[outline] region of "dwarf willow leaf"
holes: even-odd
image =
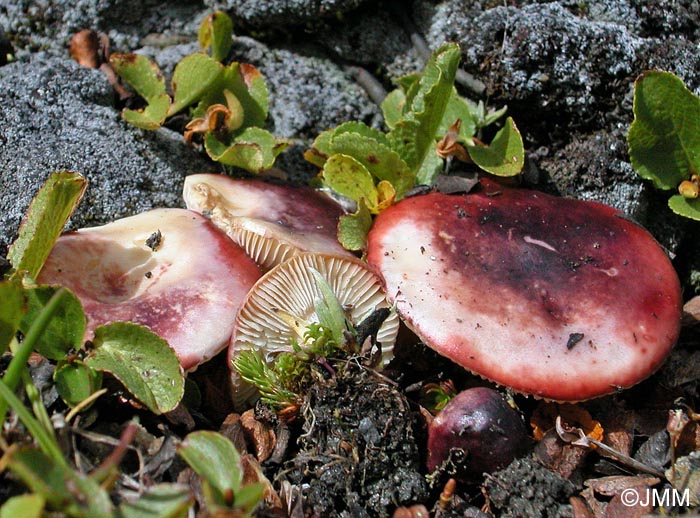
[[[633,109],[635,117],[628,134],[629,153],[632,167],[644,178],[652,181],[658,189],[674,189],[692,173],[700,173],[700,99],[684,86],[682,81],[672,73],[653,71],[648,71],[638,78],[635,84]]]
[[[324,183],[333,190],[342,195],[357,201],[364,199],[371,211],[376,211],[379,202],[377,189],[375,185],[373,177],[367,169],[361,162],[350,156],[342,154],[335,154],[327,160],[322,172]]]
[[[402,139],[410,138],[413,143],[412,154],[402,157],[414,171],[419,171],[430,150],[434,147],[443,118],[453,89],[454,81],[461,54],[458,44],[449,43],[442,46],[432,54],[416,87],[415,96],[409,89],[406,102],[410,104],[410,110],[405,114],[405,118],[397,122],[395,130],[402,127]],[[414,121],[418,124],[405,124],[406,120]],[[411,130],[410,134],[405,130]]]
[[[168,483],[156,485],[149,487],[134,501],[128,501],[120,504],[116,518],[185,518],[189,516],[189,510],[194,502],[189,487],[179,484]]]
[[[198,39],[200,46],[203,51],[211,50],[211,57],[217,61],[223,61],[227,56],[232,44],[233,26],[231,18],[225,13],[221,11],[217,11],[204,18],[199,28],[198,35]]]
[[[244,124],[247,126],[263,126],[267,117],[269,108],[269,95],[267,85],[263,76],[257,68],[250,64],[234,62],[227,67],[224,76],[224,88],[228,89],[234,93],[239,99],[244,108],[246,116]]]
[[[129,53],[123,54],[115,53],[110,56],[110,63],[118,75],[136,91],[136,93],[149,102],[154,98],[162,95],[166,93],[165,81],[162,73],[157,65],[145,56],[133,53]]]
[[[477,126],[473,111],[474,109],[467,100],[459,96],[454,88],[446,107],[444,115],[437,133],[439,137],[446,134],[452,124],[457,120],[461,120],[461,124],[459,134],[458,141],[462,143],[472,144],[472,137],[476,134]]]
[[[82,346],[86,325],[86,317],[80,300],[67,288],[61,288],[64,293],[61,298],[60,302],[48,324],[33,346],[35,350],[45,357],[52,360],[62,360],[71,349],[78,349]],[[40,286],[25,291],[28,304],[27,311],[20,325],[20,330],[26,335],[38,317],[59,289],[51,286]]]
[[[36,278],[41,270],[56,240],[62,231],[66,223],[86,189],[87,182],[80,174],[64,171],[51,175],[33,199],[22,223],[19,230],[19,235],[8,251],[8,258],[15,270],[26,270],[31,278]]]
[[[225,69],[220,63],[203,53],[193,53],[180,60],[174,69],[172,81],[173,101],[168,112],[169,116],[198,101],[209,88],[218,80]]]
[[[319,318],[320,325],[329,330],[333,339],[336,344],[343,344],[344,340],[343,332],[348,328],[346,316],[341,304],[327,281],[319,271],[313,268],[308,268],[314,279],[315,283],[321,294],[321,298],[314,301],[314,305],[316,313]]]
[[[197,474],[202,478],[203,482],[213,488],[214,503],[220,506],[224,506],[226,501],[224,494],[233,493],[233,497],[239,491],[243,482],[243,467],[239,452],[230,440],[217,432],[207,431],[196,431],[189,434],[178,448],[178,453]]]
[[[479,146],[469,146],[468,151],[471,158],[477,166],[486,171],[495,175],[504,177],[516,175],[520,173],[524,165],[524,151],[522,139],[518,130],[512,118],[508,117],[504,126],[496,135],[490,145],[485,147]]]
[[[700,222],[700,198],[690,199],[686,198],[679,194],[670,197],[668,204],[672,211],[677,214]]]
[[[120,381],[126,389],[153,412],[159,414],[173,410],[182,398],[184,391],[184,374],[177,357],[166,341],[145,327],[136,324],[124,322],[117,322],[97,327],[94,332],[93,349],[85,360],[85,364],[99,371],[108,372]]]
[[[150,98],[149,102],[145,108],[141,110],[124,109],[122,113],[124,120],[140,128],[148,130],[155,130],[161,127],[164,123],[171,105],[171,100],[168,94],[164,93],[160,95]]]
[[[338,227],[338,239],[343,247],[348,250],[356,251],[366,249],[367,243],[367,236],[372,224],[372,219],[371,214],[364,201],[360,200],[358,204],[358,210],[353,214],[341,215]]]
[[[0,518],[42,518],[43,512],[46,502],[45,498],[41,495],[37,494],[25,494],[9,498],[0,508]]]
[[[53,378],[59,395],[68,406],[74,407],[86,399],[102,387],[102,374],[78,359],[67,362],[59,362],[55,369]]]
[[[27,303],[23,287],[20,280],[16,278],[0,282],[0,310],[0,354],[5,352],[19,329],[20,324],[27,310]]]
[[[255,127],[245,128],[229,145],[221,141],[212,133],[207,134],[205,138],[205,149],[211,158],[223,164],[242,168],[254,173],[260,173],[272,167],[277,156],[289,146],[289,142],[283,139],[278,139],[269,132],[263,129]]]
[[[393,185],[397,199],[401,199],[405,193],[415,185],[415,175],[401,157],[384,143],[385,138],[380,140],[353,132],[347,132],[334,136],[331,142],[333,152],[352,157],[360,163],[370,172],[372,176],[380,180],[385,180]],[[353,198],[358,202],[360,198]]]
[[[401,120],[406,102],[406,98],[405,94],[402,90],[398,88],[390,92],[389,92],[381,104],[381,108],[386,126],[390,129],[393,129],[397,123]]]

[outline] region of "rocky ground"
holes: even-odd
[[[196,31],[203,17],[219,8],[232,16],[236,36],[230,58],[259,66],[268,83],[271,100],[269,128],[275,135],[295,140],[278,164],[297,182],[304,182],[316,172],[301,156],[317,134],[344,121],[358,120],[380,128],[383,123],[376,99],[400,75],[420,70],[428,50],[453,40],[462,48],[460,93],[494,107],[507,106],[524,138],[528,159],[523,181],[531,186],[564,196],[600,201],[616,207],[646,226],[674,256],[688,298],[700,291],[697,225],[670,214],[663,195],[639,178],[629,165],[626,136],[632,118],[632,95],[635,77],[648,68],[673,71],[695,92],[700,91],[700,3],[694,0],[503,0],[389,1],[356,0],[234,1],[0,0],[1,55],[0,85],[0,255],[4,256],[31,198],[51,172],[64,169],[81,172],[90,181],[87,193],[70,223],[72,227],[91,226],[156,207],[181,207],[182,182],[189,173],[223,170],[204,155],[185,146],[175,127],[147,133],[121,120],[119,99],[101,71],[80,67],[68,54],[69,39],[85,27],[108,34],[112,52],[137,51],[153,57],[168,74],[181,57],[196,48]],[[583,483],[528,464],[528,457],[511,471],[488,482],[493,510],[501,516],[578,516],[567,500]],[[400,489],[377,489],[382,517],[393,504],[420,501],[436,491],[415,478],[417,462],[404,478],[414,481]],[[517,503],[496,489],[511,486],[523,471],[532,475],[529,503]],[[694,355],[692,348],[681,350],[662,374],[679,383],[676,369]],[[305,480],[304,462],[288,464],[293,480]],[[356,483],[346,494],[360,502],[370,498]],[[360,516],[353,500],[343,504],[344,516]],[[478,510],[465,504],[453,516],[477,516]],[[404,429],[393,441],[421,435],[421,430]],[[625,405],[640,405],[640,392],[631,391]],[[321,489],[316,491],[327,516],[333,515]],[[413,450],[412,442],[398,457],[402,463]],[[650,426],[643,431],[651,436],[657,428]],[[357,413],[366,413],[359,401]]]

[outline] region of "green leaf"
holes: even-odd
[[[520,173],[524,165],[524,151],[522,139],[512,118],[508,117],[504,126],[496,135],[490,145],[486,147],[476,146],[470,146],[467,148],[470,156],[474,163],[482,169],[497,176],[513,176]]]
[[[393,129],[397,123],[401,120],[406,100],[405,93],[400,89],[395,89],[389,93],[381,103],[381,108],[384,118],[384,122],[389,129]]]
[[[122,383],[132,394],[152,411],[157,414],[173,410],[179,402],[184,392],[184,374],[177,357],[166,341],[145,327],[136,324],[124,322],[116,322],[95,328],[94,348],[85,360],[85,364],[97,370],[110,373]]]
[[[0,354],[4,353],[15,336],[19,328],[20,323],[27,310],[27,302],[21,282],[16,276],[10,280],[0,281],[0,309]]]
[[[449,43],[440,47],[432,54],[418,83],[414,94],[409,90],[406,98],[411,107],[402,120],[398,121],[391,133],[398,133],[391,138],[393,143],[397,145],[395,149],[406,162],[412,170],[418,172],[434,146],[449,101],[452,94],[455,77],[460,58],[460,50],[458,45]],[[420,176],[416,179],[421,183],[425,183],[428,179]]]
[[[340,194],[359,202],[363,198],[371,210],[376,209],[379,203],[377,188],[375,186],[373,177],[363,164],[351,156],[340,154],[335,154],[327,160],[322,172],[324,183],[333,190]]]
[[[270,132],[260,128],[252,127],[244,130],[238,135],[230,145],[223,143],[213,133],[208,133],[205,138],[205,149],[212,159],[226,165],[239,167],[254,173],[260,173],[271,168],[274,164],[276,157],[289,146],[289,141],[275,138]]]
[[[648,71],[638,78],[635,85],[634,102],[633,108],[635,117],[628,134],[629,151],[632,167],[644,178],[652,181],[658,189],[674,189],[691,174],[700,172],[700,99],[684,86],[682,81],[672,73],[653,71]]]
[[[477,126],[473,114],[473,108],[467,100],[459,96],[454,88],[448,102],[444,115],[437,133],[438,137],[442,137],[446,134],[450,127],[457,119],[461,119],[461,124],[458,141],[462,143],[472,144],[472,137],[476,134]]]
[[[8,258],[13,267],[17,270],[26,270],[31,278],[36,278],[41,270],[56,240],[62,231],[67,221],[83,194],[87,185],[86,181],[80,174],[64,171],[51,175],[34,198],[19,229],[19,236],[9,249]]]
[[[260,127],[264,126],[268,113],[269,107],[269,95],[267,86],[264,78],[258,69],[250,64],[233,62],[225,70],[223,87],[229,90],[236,95],[244,109],[244,127],[256,126]]]
[[[198,40],[201,48],[204,52],[211,48],[211,57],[217,61],[223,61],[227,56],[232,44],[233,26],[231,19],[227,14],[221,11],[217,11],[204,18],[199,28],[198,35]]]
[[[75,407],[102,387],[102,374],[78,359],[68,362],[59,362],[54,372],[54,380],[58,393],[65,402],[71,407]]]
[[[168,112],[169,117],[197,101],[217,82],[225,68],[217,61],[203,53],[194,53],[184,57],[176,66],[172,77],[173,102]]]
[[[193,503],[193,498],[188,487],[180,484],[169,483],[151,486],[133,502],[125,502],[119,505],[117,518],[186,518]]]
[[[354,214],[342,215],[340,218],[338,228],[338,239],[344,248],[353,251],[362,250],[366,249],[367,243],[367,236],[372,224],[372,219],[371,214],[364,201],[360,200],[358,204],[358,210]]]
[[[34,345],[34,349],[46,358],[53,360],[62,360],[71,349],[78,349],[82,346],[86,325],[86,317],[79,299],[68,289],[64,288],[65,293],[61,298],[60,304],[44,331]],[[50,286],[40,286],[36,288],[26,290],[28,305],[28,310],[20,325],[20,330],[26,335],[33,323],[57,291],[58,288]]]
[[[143,129],[150,130],[155,130],[161,127],[164,123],[171,105],[171,100],[168,94],[164,93],[160,95],[150,98],[147,106],[142,110],[123,109],[122,116],[126,122]]]
[[[132,53],[123,54],[113,53],[110,57],[110,63],[118,75],[136,91],[136,93],[149,102],[153,98],[160,96],[166,93],[165,82],[163,75],[156,64],[144,56]]]
[[[319,323],[325,328],[331,331],[331,334],[336,344],[343,344],[344,340],[344,332],[348,327],[346,316],[342,306],[337,297],[322,274],[313,268],[309,267],[309,269],[321,294],[321,299],[315,299],[314,304],[316,313],[319,318]]]
[[[38,494],[25,494],[9,498],[0,508],[0,518],[42,518],[43,512],[46,502],[44,497]]]
[[[196,431],[189,434],[178,448],[178,453],[187,463],[214,491],[215,503],[219,505],[225,505],[225,495],[232,492],[234,496],[241,487],[243,480],[243,469],[240,455],[233,443],[224,436],[216,432],[208,431]]]
[[[670,197],[668,204],[672,211],[678,215],[698,221],[700,221],[700,198],[690,199],[686,198],[679,194]]]
[[[415,185],[415,176],[406,163],[399,155],[377,139],[354,132],[347,132],[334,136],[331,142],[331,148],[334,154],[337,153],[352,157],[364,166],[372,175],[380,180],[385,180],[391,183],[396,191],[397,200],[401,199],[405,193]]]
[[[41,451],[32,447],[13,447],[6,455],[5,460],[9,469],[23,481],[34,493],[41,495],[52,508],[62,511],[64,515],[83,518],[112,518],[113,507],[107,492],[91,479],[73,470],[66,464],[58,463]]]
[[[342,151],[335,150],[332,144],[333,140],[340,135],[349,134],[356,134],[360,137],[374,140],[386,147],[390,147],[390,142],[386,135],[380,131],[366,125],[360,122],[351,121],[342,124],[333,129],[325,131],[316,137],[311,149],[304,154],[304,158],[315,165],[322,168],[329,157],[334,154]]]

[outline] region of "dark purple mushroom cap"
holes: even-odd
[[[174,350],[185,369],[191,369],[218,353],[228,344],[238,308],[250,289],[261,275],[259,268],[242,249],[201,215],[184,209],[157,209],[97,227],[83,229],[63,235],[58,240],[38,278],[39,283],[63,285],[72,290],[82,302],[88,321],[85,339],[90,339],[96,327],[113,321],[130,321],[146,326],[166,340]]]
[[[473,372],[515,390],[547,399],[575,401],[601,396],[634,385],[653,373],[671,350],[679,335],[682,303],[679,280],[667,255],[649,233],[611,207],[596,203],[559,198],[532,191],[500,188],[489,182],[480,192],[463,195],[430,194],[405,199],[378,215],[368,238],[368,262],[384,280],[388,298],[396,303],[401,317],[431,348]]]
[[[343,213],[341,207],[327,197],[310,188],[278,185],[256,180],[233,179],[220,174],[199,174],[187,176],[182,194],[187,208],[206,215],[216,225],[223,230],[266,270],[271,268],[300,253],[307,252],[321,253],[352,257],[350,253],[341,246],[337,239],[338,220]]]

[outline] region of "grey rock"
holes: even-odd
[[[66,56],[70,36],[85,28],[106,32],[110,37],[113,48],[122,51],[137,48],[142,39],[153,33],[165,36],[195,35],[199,23],[205,14],[201,3],[184,0],[167,1],[155,0],[0,0],[0,26],[6,31],[20,59],[40,50]]]
[[[147,132],[126,124],[113,106],[114,93],[101,72],[80,67],[70,60],[38,55],[30,63],[14,63],[0,68],[0,128],[0,236],[0,253],[14,238],[21,219],[33,196],[52,171],[67,170],[79,172],[88,179],[89,187],[71,222],[71,227],[93,226],[156,207],[182,207],[181,192],[184,175],[217,168],[184,145],[182,137],[166,129],[155,132]]]
[[[204,0],[205,5],[212,10],[219,9],[226,10],[236,22],[256,27],[281,26],[295,24],[314,22],[321,18],[333,17],[355,9],[368,0],[287,0],[283,1],[277,0]]]
[[[521,8],[498,7],[479,13],[458,7],[459,1],[439,4],[432,24],[427,29],[428,40],[433,47],[448,39],[454,39],[461,44],[464,56],[463,65],[471,73],[485,75],[489,96],[497,102],[508,103],[516,120],[543,121],[535,131],[567,131],[599,127],[605,122],[600,116],[611,109],[619,98],[610,94],[616,84],[636,75],[639,69],[638,50],[642,45],[642,39],[632,34],[623,26],[614,23],[590,21],[575,16],[558,3],[528,5]],[[623,96],[628,88],[622,87]]]
[[[389,6],[384,3],[371,4],[346,16],[341,23],[329,21],[314,31],[315,39],[331,50],[344,61],[365,66],[372,71],[386,72],[389,77],[393,78],[410,73],[422,71],[424,59],[419,56],[410,39],[411,25],[410,14],[405,5],[394,2]]]

